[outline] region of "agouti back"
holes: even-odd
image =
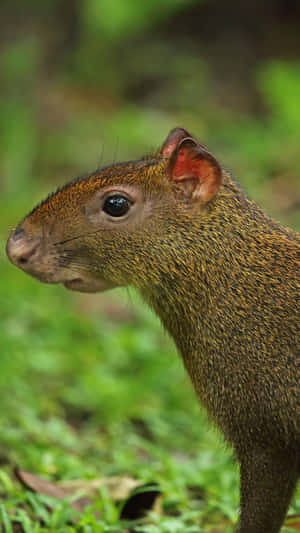
[[[43,201],[22,221],[8,240],[7,253],[12,262],[26,272],[46,283],[62,283],[70,290],[94,292],[118,286],[135,286],[160,317],[165,327],[174,339],[198,395],[215,424],[221,428],[229,444],[233,446],[240,465],[241,497],[239,533],[275,533],[280,530],[300,472],[300,386],[299,285],[300,236],[291,230],[285,229],[265,214],[244,192],[235,180],[223,170],[213,155],[184,129],[176,127],[170,134],[160,150],[152,156],[111,166],[71,182]]]

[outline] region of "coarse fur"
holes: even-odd
[[[300,235],[283,227],[268,216],[249,198],[230,174],[222,170],[215,158],[183,129],[177,128],[171,132],[162,149],[151,157],[112,166],[72,182],[48,197],[24,219],[8,242],[8,255],[14,263],[42,281],[50,283],[61,282],[73,290],[100,290],[114,286],[135,286],[160,317],[164,326],[174,339],[200,400],[214,423],[222,430],[228,443],[233,446],[240,465],[241,477],[241,508],[238,533],[278,533],[282,524],[300,473],[300,392],[299,279]],[[126,221],[106,219],[101,209],[107,191],[120,191],[131,198],[135,209]]]

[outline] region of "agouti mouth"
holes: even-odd
[[[75,278],[71,280],[69,280],[63,283],[66,288],[74,290],[76,286],[80,285],[83,281],[81,278]]]
[[[81,292],[95,293],[96,292],[102,292],[106,290],[114,288],[116,286],[114,283],[101,279],[89,279],[85,280],[81,278],[76,278],[63,282],[64,287],[70,290]]]

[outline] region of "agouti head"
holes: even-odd
[[[8,240],[7,253],[10,260],[27,273],[46,283],[62,283],[69,289],[87,292],[98,292],[114,286],[132,285],[145,290],[148,284],[154,285],[163,281],[165,268],[159,268],[166,260],[171,270],[177,268],[170,263],[171,256],[178,256],[178,248],[186,249],[190,243],[183,240],[185,229],[210,209],[221,183],[222,171],[216,159],[184,129],[176,128],[171,132],[160,150],[152,156],[102,169],[86,177],[74,180],[50,196],[25,217]]]

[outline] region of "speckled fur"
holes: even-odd
[[[224,171],[222,184],[215,198],[207,206],[187,202],[176,185],[167,178],[166,161],[159,153],[151,157],[110,167],[73,182],[50,196],[24,219],[23,226],[28,233],[42,232],[53,244],[51,253],[57,267],[74,268],[95,272],[119,285],[134,285],[160,317],[164,326],[174,339],[199,397],[213,421],[223,432],[227,440],[234,448],[241,467],[241,514],[238,533],[275,533],[279,531],[300,472],[300,384],[299,305],[299,278],[300,236],[294,232],[281,227],[248,198],[234,179]],[[140,187],[152,207],[141,224],[123,229],[95,231],[84,222],[83,207],[102,186],[125,183]]]

